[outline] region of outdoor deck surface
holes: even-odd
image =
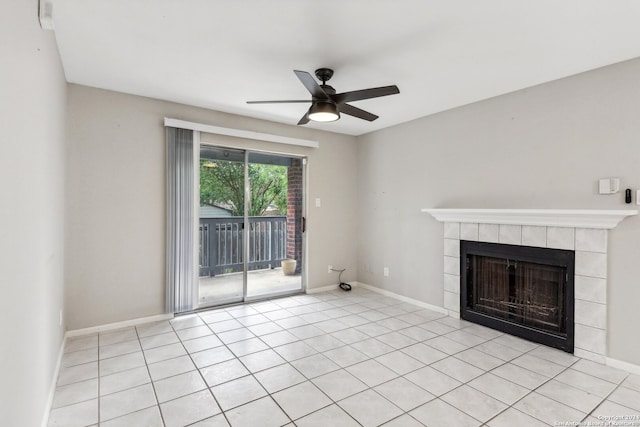
[[[299,290],[301,289],[301,274],[288,276],[284,275],[281,268],[251,271],[248,272],[247,291],[247,296],[250,297],[276,292]],[[199,298],[200,304],[206,304],[229,300],[233,298],[241,298],[243,285],[242,280],[242,272],[209,277],[199,278]]]

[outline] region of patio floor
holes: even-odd
[[[300,274],[287,276],[283,274],[282,268],[277,268],[273,269],[248,271],[247,290],[248,297],[252,297],[260,295],[278,292],[299,290],[301,289],[302,279]],[[240,272],[209,277],[204,277],[199,279],[199,302],[203,304],[226,301],[233,299],[239,299],[242,297],[243,283],[243,274]]]

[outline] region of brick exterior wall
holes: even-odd
[[[301,273],[302,257],[302,231],[301,227],[302,219],[302,159],[293,159],[291,165],[288,169],[287,222],[287,258],[297,260],[296,270],[296,274]]]

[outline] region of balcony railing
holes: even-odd
[[[220,218],[201,218],[199,226],[199,277],[204,277],[243,271],[244,253],[242,249],[245,229],[243,217],[224,217]],[[249,251],[248,270],[255,270],[280,267],[282,260],[286,259],[286,249],[287,229],[285,216],[261,216],[259,217],[249,217]]]

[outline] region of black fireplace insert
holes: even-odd
[[[575,256],[574,251],[461,240],[461,317],[466,320],[539,343],[560,349],[572,353],[574,348],[574,266]]]

